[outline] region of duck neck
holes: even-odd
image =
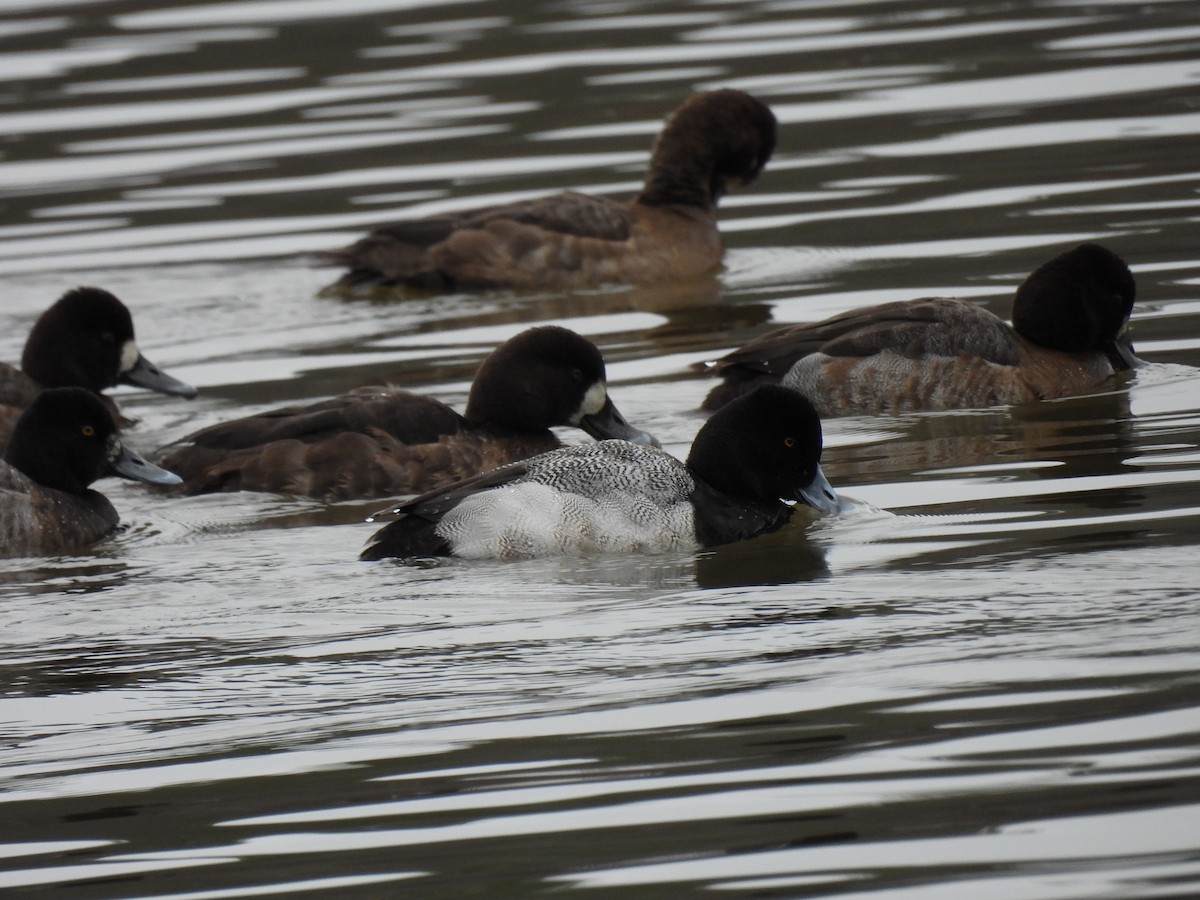
[[[714,161],[703,151],[669,131],[661,136],[654,150],[643,188],[637,198],[638,203],[655,206],[686,206],[700,209],[710,214],[714,212],[724,188],[723,180],[716,175]]]
[[[35,451],[15,432],[4,455],[4,461],[40,486],[77,495],[84,495],[91,493],[88,488],[90,481],[83,479],[73,467],[59,464],[59,457]]]
[[[695,514],[694,527],[698,545],[706,548],[735,542],[776,531],[789,521],[793,513],[793,507],[780,500],[737,500],[698,480],[692,498]]]

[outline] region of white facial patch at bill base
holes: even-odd
[[[570,425],[577,425],[584,417],[595,415],[603,409],[607,401],[606,383],[602,382],[597,382],[590,386],[584,396],[579,408],[570,420]]]
[[[125,342],[121,348],[119,372],[122,374],[127,373],[134,368],[140,355],[140,352],[134,340],[130,339]]]

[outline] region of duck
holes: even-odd
[[[1139,366],[1127,330],[1136,295],[1135,279],[1124,261],[1109,248],[1086,242],[1045,261],[1021,282],[1014,297],[1012,324],[964,299],[928,298],[895,302],[853,310],[816,323],[786,326],[770,331],[709,365],[724,380],[705,397],[701,409],[712,411],[761,383],[778,383],[807,395],[823,417],[1003,406],[1077,395],[1091,391],[1113,375]]]
[[[612,283],[641,284],[672,282],[718,271],[724,251],[716,220],[717,203],[729,187],[752,183],[766,166],[776,144],[777,122],[768,105],[741,90],[719,89],[692,95],[672,113],[654,142],[642,191],[626,202],[571,191],[531,200],[394,223],[377,228],[347,248],[317,255],[325,263],[348,267],[333,289],[354,290],[366,287],[413,287],[433,291],[470,290],[497,288],[580,288]]]
[[[169,375],[150,362],[138,349],[130,310],[109,291],[94,287],[78,287],[65,293],[37,319],[26,340],[19,368],[0,362],[0,450],[4,446],[20,414],[43,389],[73,385],[98,393],[120,384],[135,385],[165,394],[191,399],[198,393],[195,388]],[[133,421],[121,416],[114,400],[101,395],[119,424],[128,425]]]
[[[792,518],[795,500],[823,515],[837,512],[840,499],[821,471],[822,432],[820,419],[813,405],[800,394],[777,385],[765,385],[723,407],[699,428],[685,463],[658,448],[613,439],[561,448],[424,494],[387,511],[396,518],[377,531],[361,555],[362,560],[435,558],[508,559],[596,553],[653,553],[694,550],[736,542],[778,530]]]
[[[529,328],[497,347],[476,370],[464,415],[433,398],[387,386],[370,386],[308,405],[285,407],[210,426],[180,440],[162,462],[182,477],[184,494],[247,490],[304,496],[327,501],[376,498],[425,491],[561,445],[551,426],[576,426],[594,438],[619,438],[654,444],[654,437],[628,424],[607,392],[604,358],[592,342],[564,326],[546,325]]]
[[[90,545],[114,532],[120,522],[117,511],[105,496],[89,487],[95,480],[111,475],[154,484],[170,485],[181,479],[151,463],[122,443],[112,414],[97,394],[78,386],[45,389],[34,398],[18,419],[0,465],[0,556],[57,555]]]

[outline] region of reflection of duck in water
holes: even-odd
[[[990,407],[1087,393],[1113,374],[1136,365],[1125,331],[1135,298],[1135,282],[1126,264],[1108,249],[1085,243],[1042,264],[1018,287],[1014,301],[1012,325],[965,300],[938,298],[897,302],[851,311],[817,323],[788,326],[771,331],[715,362],[713,369],[725,379],[705,399],[703,408],[713,410],[760,383],[780,383],[809,397],[823,416]]]
[[[594,344],[574,332],[556,325],[530,328],[501,345],[482,363],[472,385],[465,417],[431,397],[387,387],[363,388],[342,396],[305,406],[283,408],[211,426],[182,439],[163,463],[184,478],[186,493],[245,490],[271,491],[334,500],[377,497],[420,492],[560,446],[552,426],[577,426],[596,439],[617,438],[653,443],[654,438],[628,425],[607,393],[604,360]]]
[[[495,287],[580,287],[611,283],[658,283],[693,277],[716,270],[724,254],[716,222],[716,205],[728,186],[752,182],[772,155],[776,139],[776,120],[767,106],[746,93],[727,89],[694,94],[673,113],[656,140],[642,191],[627,203],[570,192],[533,200],[392,224],[379,228],[345,249],[323,255],[326,260],[349,269],[337,285],[349,289],[363,285],[410,286],[435,290]]]
[[[987,466],[980,475],[1052,480],[1085,476],[1114,474],[1127,470],[1126,460],[1136,452],[1129,400],[1127,392],[1103,392],[1049,404],[1027,404],[989,410],[891,419],[885,426],[889,433],[885,438],[864,443],[842,443],[826,455],[825,469],[840,483],[864,484],[897,482],[917,475],[922,481],[937,480],[942,469],[950,470],[945,477],[960,479],[973,477],[968,467]]]
[[[563,448],[428,493],[390,510],[401,517],[380,529],[361,557],[367,559],[455,556],[469,558],[515,558],[605,552],[666,552],[722,545],[775,531],[789,521],[794,510],[785,500],[800,501],[825,514],[837,510],[838,499],[819,466],[822,444],[820,420],[811,404],[800,395],[777,386],[765,386],[719,411],[699,430],[685,464],[657,448],[617,440]]]
[[[807,531],[801,528],[788,528],[748,541],[724,545],[695,555],[691,573],[698,587],[708,589],[793,584],[821,579],[831,575],[824,545],[811,539]],[[798,616],[810,618],[814,611],[799,612],[788,603],[784,609],[773,611],[751,603],[746,609],[744,620],[759,627],[773,618],[793,620]],[[848,514],[853,518],[859,505],[856,501],[844,498],[839,494],[839,520]],[[731,628],[739,627],[737,615],[724,619],[724,625]],[[826,609],[816,617],[825,617]]]
[[[197,390],[164,373],[146,359],[137,348],[131,314],[126,306],[111,293],[97,288],[81,287],[67,292],[38,318],[30,332],[23,351],[20,370],[0,362],[0,450],[21,413],[43,389],[57,387],[82,387],[99,395],[118,422],[122,422],[115,403],[99,392],[119,384],[135,385],[166,394],[193,398]]]

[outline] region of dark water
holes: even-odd
[[[202,390],[195,402],[120,391],[144,452],[221,418],[387,379],[461,405],[478,359],[531,322],[564,321],[602,345],[620,408],[682,455],[701,421],[695,409],[710,385],[693,367],[777,323],[814,319],[867,303],[937,294],[973,297],[1003,316],[1022,275],[1073,242],[1099,239],[1130,261],[1140,285],[1132,336],[1148,367],[1092,396],[1019,408],[827,422],[826,471],[854,506],[841,517],[703,554],[405,568],[356,563],[376,502],[330,506],[255,493],[168,500],[121,481],[102,482],[129,527],[80,557],[0,562],[0,888],[75,898],[514,896],[553,892],[605,896],[1040,898],[1200,897],[1200,625],[1196,528],[1200,517],[1200,15],[1191,2],[1020,2],[952,7],[902,2],[263,2],[170,6],[127,3],[7,3],[0,11],[0,359],[15,360],[35,316],[69,286],[102,284],[132,306],[146,355]],[[722,205],[728,270],[711,286],[350,302],[320,293],[335,276],[304,258],[388,219],[570,189],[631,192],[663,115],[694,90],[719,85],[747,88],[771,103],[782,123],[779,150],[760,182]]]

